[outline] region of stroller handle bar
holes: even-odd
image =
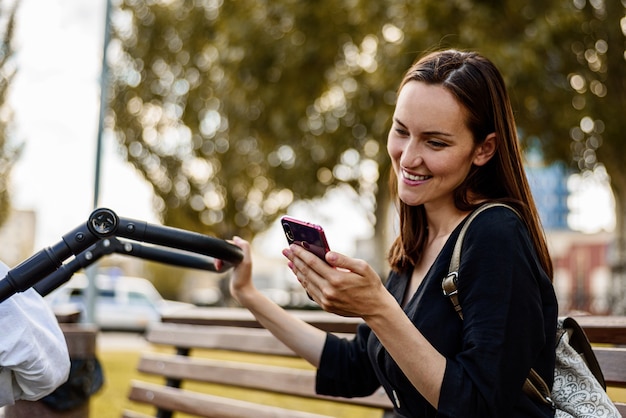
[[[46,283],[36,290],[45,295],[69,279],[73,273],[104,255],[111,252],[118,252],[165,263],[219,272],[225,271],[241,262],[243,254],[240,248],[224,240],[194,232],[172,227],[150,224],[146,222],[119,217],[115,212],[106,208],[98,208],[91,213],[87,221],[63,236],[59,242],[38,252],[9,271],[4,279],[0,280],[0,303],[17,293],[24,291],[45,279]],[[131,240],[153,244],[165,248],[154,248],[130,242],[123,244],[116,240],[116,236]],[[73,255],[74,259],[64,265],[64,261]],[[213,257],[212,262],[203,256]],[[200,257],[188,253],[200,254]]]

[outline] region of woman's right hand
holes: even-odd
[[[230,293],[239,303],[245,306],[243,300],[246,293],[255,289],[252,279],[252,262],[250,244],[245,240],[236,236],[229,242],[231,242],[241,248],[244,256],[241,262],[233,269],[229,286]]]

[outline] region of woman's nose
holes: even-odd
[[[418,166],[423,162],[422,155],[423,155],[421,147],[418,141],[411,139],[406,145],[402,153],[400,160],[401,165],[405,167],[414,167]]]

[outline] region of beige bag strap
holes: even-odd
[[[495,202],[490,202],[484,204],[472,212],[463,226],[460,232],[454,247],[449,267],[448,275],[442,280],[442,288],[444,295],[450,298],[455,310],[463,320],[462,308],[458,299],[458,274],[460,263],[461,248],[465,234],[471,223],[480,213],[490,208],[499,206],[508,208],[514,212],[519,216],[519,213],[513,208],[507,204]]]

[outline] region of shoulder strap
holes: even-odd
[[[569,341],[569,345],[579,353],[602,388],[606,390],[606,384],[604,376],[590,342],[585,332],[575,319],[571,317],[565,317],[563,320],[563,330],[568,333]]]
[[[455,244],[449,267],[448,274],[442,281],[442,288],[444,295],[450,298],[455,310],[463,320],[462,308],[458,299],[458,292],[457,288],[458,284],[458,273],[460,261],[461,250],[464,236],[472,221],[482,212],[490,208],[499,206],[508,208],[514,212],[519,216],[519,213],[513,208],[507,204],[495,202],[490,202],[484,204],[472,212],[468,217],[460,232]]]

